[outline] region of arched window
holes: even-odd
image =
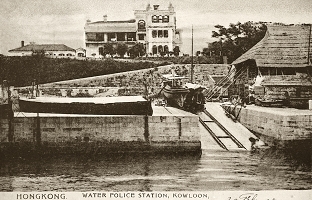
[[[163,31],[162,30],[158,30],[158,37],[161,38],[163,37]]]
[[[143,20],[139,20],[138,25],[138,29],[145,29],[145,21]]]
[[[167,45],[164,46],[164,51],[166,54],[169,53],[169,49]]]
[[[157,46],[155,45],[153,45],[152,49],[152,53],[155,54],[157,54]]]
[[[163,17],[164,16],[160,15],[158,17],[159,22],[162,23],[163,21]]]
[[[153,23],[157,23],[158,21],[158,16],[154,15],[152,17],[152,21]]]
[[[169,17],[170,16],[166,15],[164,16],[163,17],[163,23],[168,23],[169,21]]]
[[[160,53],[160,55],[163,51],[163,47],[164,46],[160,45],[158,47],[158,53]]]
[[[157,37],[157,30],[153,30],[152,33],[152,37],[155,38]]]

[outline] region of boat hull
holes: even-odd
[[[50,102],[32,101],[25,99],[19,99],[20,112],[46,113],[72,114],[81,114],[104,115],[152,115],[153,111],[152,112],[151,101],[141,101],[115,102],[107,103],[101,104],[103,103],[85,102],[72,102],[68,103],[62,102]]]
[[[186,96],[189,92],[189,90],[188,89],[180,88],[174,89],[168,88],[164,88],[163,93],[165,97],[169,104],[170,105],[180,108],[183,108]]]

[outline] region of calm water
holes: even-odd
[[[312,189],[311,172],[311,165],[309,160],[297,160],[288,155],[271,149],[267,149],[257,153],[245,152],[228,152],[220,150],[203,150],[202,155],[198,157],[190,156],[129,156],[114,156],[114,158],[96,157],[66,157],[35,159],[19,159],[12,161],[1,162],[0,185],[0,191],[120,191],[180,191],[184,190],[191,191],[228,190],[258,190],[293,189]]]

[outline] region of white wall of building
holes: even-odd
[[[33,53],[30,51],[17,51],[15,52],[10,52],[9,51],[8,56],[31,56]]]

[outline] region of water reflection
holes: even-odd
[[[35,159],[14,159],[1,162],[0,180],[0,190],[3,191],[181,191],[185,190],[192,191],[223,190],[251,190],[294,189],[311,189],[311,165],[308,160],[296,159],[291,155],[271,149],[267,149],[256,153],[252,153],[244,151],[234,152],[229,152],[221,150],[203,150],[203,154],[199,157],[187,155],[179,156],[175,155],[123,155],[87,157],[74,157],[70,156],[62,157],[54,157]]]

